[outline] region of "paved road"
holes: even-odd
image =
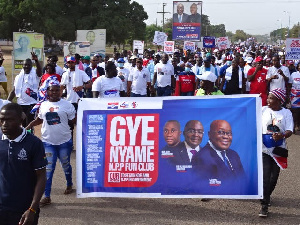
[[[300,133],[290,138],[288,143],[290,151],[289,164],[289,168],[281,173],[277,187],[272,197],[272,205],[268,219],[263,219],[258,217],[260,206],[258,200],[221,200],[217,199],[206,202],[202,202],[198,199],[142,199],[120,198],[99,198],[77,199],[75,193],[65,196],[63,193],[65,186],[65,180],[61,169],[58,165],[54,177],[52,196],[52,204],[41,209],[40,225],[84,225],[111,224],[149,224],[153,225],[160,224],[180,225],[185,224],[189,225],[196,224],[220,224],[224,225],[229,224],[233,225],[240,224],[275,224],[300,225],[300,178],[298,177],[300,174]],[[75,151],[72,157],[72,161],[74,177],[76,177],[75,165]]]

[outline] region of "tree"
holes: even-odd
[[[242,41],[246,41],[249,35],[247,34],[242,30],[236,30],[236,32],[233,38],[234,41],[236,42],[240,40]]]
[[[85,29],[106,29],[107,33],[107,42],[116,43],[124,43],[126,39],[138,38],[143,39],[146,26],[144,22],[148,17],[143,7],[134,1],[128,0],[92,0],[88,1],[84,0],[0,0],[0,37],[10,39],[12,39],[12,33],[22,31],[26,32],[31,31],[42,33],[48,37],[52,37],[56,39],[71,41],[75,41],[75,31]]]

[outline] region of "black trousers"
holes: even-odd
[[[11,211],[4,211],[0,210],[0,225],[18,225],[21,218],[23,214],[23,213]],[[39,217],[40,209],[37,209],[37,211],[35,215],[34,221],[32,225],[37,225]]]
[[[270,197],[276,186],[280,172],[280,167],[278,166],[273,158],[267,154],[263,153],[263,200],[262,198],[261,203],[263,206],[267,206],[270,202]]]
[[[22,124],[24,128],[32,121],[34,120],[35,114],[31,114],[30,112],[35,105],[36,104],[31,104],[33,105],[20,105],[22,109],[26,116],[26,118],[23,122]]]

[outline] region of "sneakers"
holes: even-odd
[[[51,198],[49,197],[43,197],[45,198],[41,199],[40,204],[39,203],[40,208],[46,206],[46,205],[50,205],[51,203]]]
[[[67,187],[64,192],[65,195],[71,194],[73,191],[73,190],[72,186],[67,186]]]
[[[268,206],[262,206],[261,210],[259,214],[259,217],[267,217],[268,215]]]

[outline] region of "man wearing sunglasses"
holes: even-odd
[[[239,156],[234,150],[230,149],[230,144],[231,146],[233,136],[230,124],[224,120],[214,120],[210,126],[210,131],[208,132],[209,140],[205,147],[194,156],[192,161],[193,169],[196,173],[196,174],[200,175],[204,183],[207,183],[207,185],[211,185],[211,179],[217,180],[221,186],[230,185],[235,185],[239,182],[231,182],[239,180],[242,177],[244,177],[245,173]]]

